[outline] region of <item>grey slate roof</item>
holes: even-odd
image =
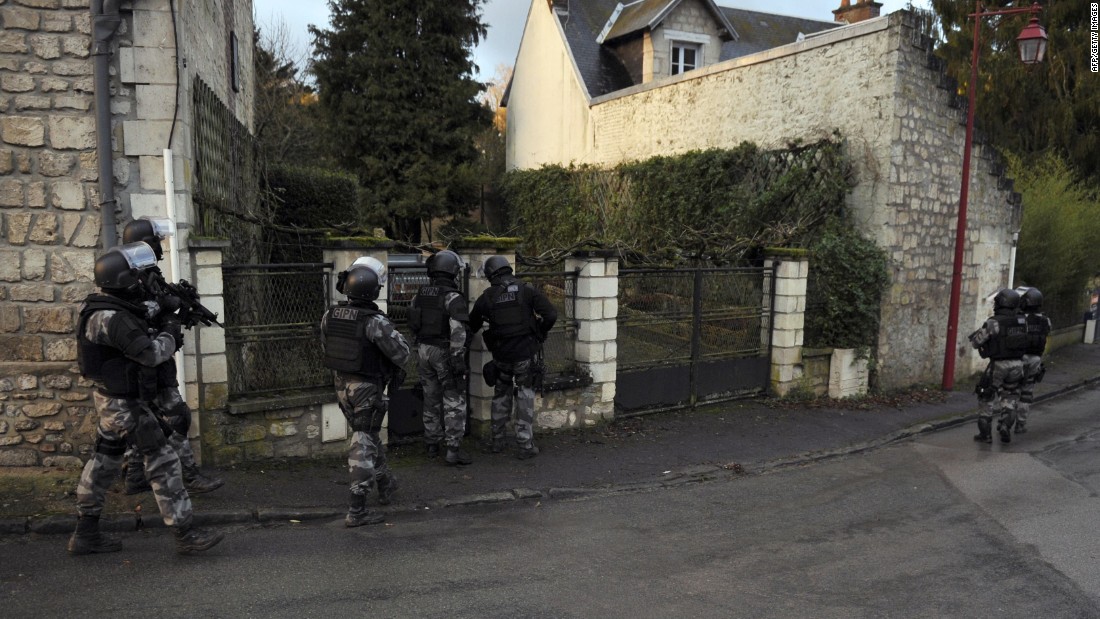
[[[608,46],[598,44],[596,40],[620,0],[570,0],[568,14],[559,16],[570,49],[590,96],[597,97],[635,85],[623,64]],[[808,34],[842,25],[833,22],[778,15],[718,6],[736,34],[734,39],[723,44],[720,60],[726,60],[795,42],[799,33]],[[643,0],[624,9],[611,32],[620,33],[620,24],[627,20],[622,28],[622,33],[638,31],[640,23],[645,22],[640,28],[650,27],[648,22],[678,0]]]

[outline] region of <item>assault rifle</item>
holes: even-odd
[[[157,301],[166,312],[178,312],[178,316],[183,326],[188,329],[200,323],[206,326],[215,325],[225,328],[217,319],[218,315],[201,304],[196,288],[186,280],[182,280],[177,284],[173,284],[166,281],[161,274],[155,273],[152,281]]]

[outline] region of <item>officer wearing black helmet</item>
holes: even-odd
[[[504,448],[506,426],[512,414],[514,386],[516,405],[515,433],[521,459],[534,457],[540,452],[533,442],[535,373],[541,369],[536,367],[536,358],[541,345],[557,319],[557,312],[547,298],[534,287],[519,280],[514,276],[512,267],[504,256],[492,256],[485,261],[483,270],[491,285],[476,301],[470,315],[470,331],[476,334],[486,322],[489,327],[483,338],[493,357],[491,372],[496,376],[491,411],[492,451],[499,454]]]
[[[1051,330],[1051,320],[1042,313],[1043,294],[1036,288],[1029,287],[1021,291],[1021,310],[1025,318],[1027,327],[1027,341],[1026,350],[1021,360],[1024,374],[1019,404],[1016,413],[1015,430],[1017,434],[1026,433],[1028,428],[1027,423],[1035,384],[1041,381],[1045,371],[1042,362],[1048,336]]]
[[[1027,327],[1025,317],[1019,313],[1020,295],[1015,290],[1006,288],[999,291],[994,298],[994,315],[985,322],[982,327],[969,336],[972,346],[977,349],[982,357],[991,360],[977,388],[979,400],[983,405],[979,411],[978,425],[979,431],[973,440],[992,443],[991,427],[994,414],[998,415],[997,429],[1002,443],[1010,443],[1016,408],[1024,378],[1022,358],[1026,351],[1027,337]]]
[[[325,365],[334,372],[337,401],[352,430],[348,454],[350,480],[349,493],[349,510],[344,522],[348,528],[384,522],[384,515],[366,508],[367,497],[372,491],[376,491],[380,505],[389,504],[397,488],[397,481],[387,464],[384,447],[379,434],[389,404],[383,389],[407,362],[410,352],[407,342],[376,304],[382,280],[379,267],[356,262],[345,272],[340,274],[340,289],[349,299],[329,309],[322,318],[321,326]]]
[[[222,540],[222,534],[204,531],[193,526],[191,502],[183,481],[180,460],[168,443],[150,408],[162,386],[158,382],[162,373],[158,371],[183,343],[182,330],[179,321],[166,320],[154,328],[150,322],[149,299],[147,280],[156,261],[152,248],[144,243],[133,243],[113,248],[98,258],[95,264],[95,282],[102,291],[88,296],[80,308],[77,329],[77,358],[82,375],[96,384],[93,397],[98,418],[96,443],[92,457],[84,467],[77,490],[78,524],[68,543],[68,551],[75,555],[119,551],[122,543],[99,532],[99,519],[105,504],[107,489],[118,475],[128,440],[132,440],[144,458],[144,465],[162,517],[177,539],[177,552],[184,553],[207,550]]]
[[[469,316],[468,301],[458,287],[458,278],[464,266],[460,257],[450,250],[443,250],[430,257],[426,264],[431,283],[421,287],[411,301],[409,315],[409,325],[415,337],[418,359],[417,372],[424,391],[423,420],[426,447],[429,457],[438,457],[441,442],[446,446],[445,463],[449,465],[469,465],[473,459],[461,446],[466,427],[465,381],[467,372],[466,352],[468,344]]]
[[[180,392],[176,374],[176,365],[174,356],[158,368],[163,372],[162,386],[152,407],[164,423],[165,432],[169,443],[179,456],[186,488],[193,494],[209,492],[221,487],[225,482],[217,477],[208,477],[200,471],[188,438],[192,414]],[[144,242],[150,246],[158,262],[163,258],[162,239],[174,235],[174,227],[168,218],[140,218],[130,222],[123,228],[122,239],[125,244]],[[146,478],[141,454],[131,446],[126,455],[125,472],[125,494],[133,494],[148,491],[151,487]],[[177,317],[175,312],[162,307],[162,312],[151,319],[154,324]],[[155,265],[149,269],[159,274],[159,268]]]

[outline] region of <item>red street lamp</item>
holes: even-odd
[[[961,290],[962,270],[966,230],[966,219],[975,110],[976,85],[978,74],[980,32],[982,18],[1000,15],[1011,15],[1029,13],[1033,15],[1029,23],[1017,38],[1021,61],[1026,64],[1034,64],[1042,61],[1046,51],[1047,34],[1035,15],[1042,10],[1037,2],[1028,7],[983,12],[981,2],[977,1],[975,13],[968,16],[974,19],[973,45],[970,81],[968,87],[968,101],[961,183],[949,312],[942,380],[942,389],[949,390],[953,389],[956,354],[955,350]]]

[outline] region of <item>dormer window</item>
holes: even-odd
[[[702,63],[702,44],[683,41],[671,41],[670,69],[670,74],[675,75],[696,69],[700,67]]]

